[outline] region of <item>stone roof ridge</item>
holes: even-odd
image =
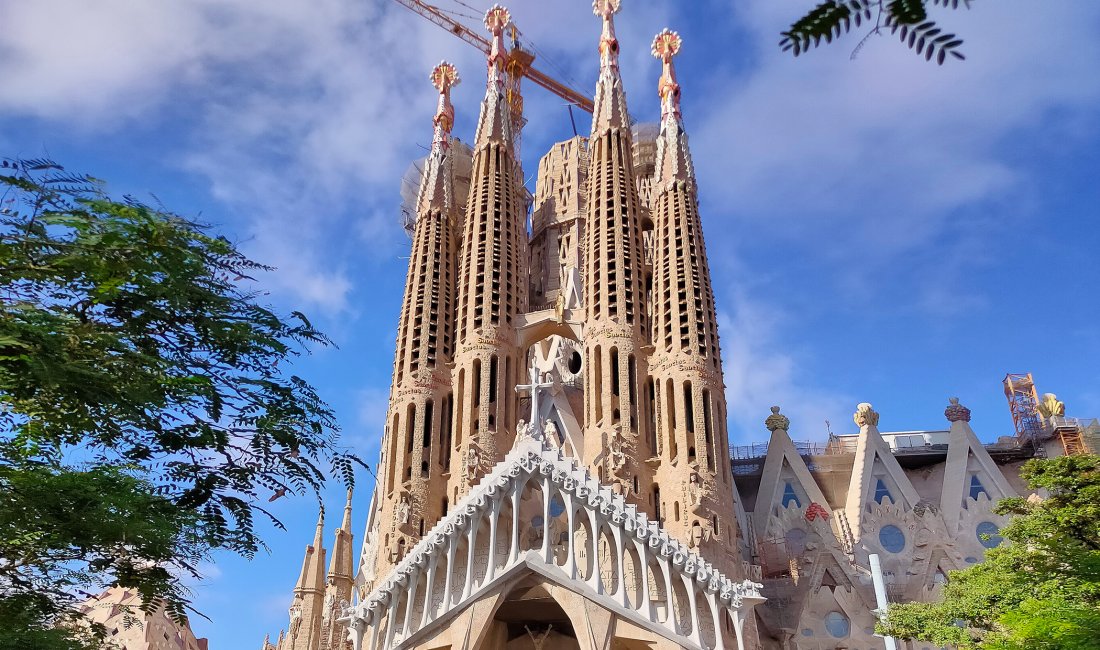
[[[394,568],[389,577],[361,602],[371,609],[385,603],[393,590],[408,583],[409,576],[433,554],[443,549],[446,538],[464,529],[470,520],[492,505],[493,498],[524,472],[546,476],[559,488],[579,498],[582,503],[597,509],[613,524],[645,543],[658,554],[672,559],[672,564],[686,576],[699,582],[703,588],[716,594],[722,602],[737,609],[745,597],[759,598],[762,585],[746,580],[738,583],[724,575],[711,564],[661,528],[659,522],[649,520],[646,514],[591,476],[589,471],[580,467],[573,458],[564,456],[561,449],[551,449],[544,443],[531,439],[520,443],[456,504],[448,515],[437,522]]]

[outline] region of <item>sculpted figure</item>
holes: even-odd
[[[620,433],[616,431],[613,434],[609,446],[609,452],[608,459],[610,468],[612,473],[616,473],[625,466],[626,456],[623,439]]]
[[[561,443],[558,430],[556,425],[552,419],[545,420],[543,432],[545,441],[553,448],[559,447]]]
[[[685,489],[686,500],[691,507],[698,506],[701,500],[702,487],[698,471],[692,470]]]
[[[409,522],[410,512],[410,504],[407,495],[403,494],[396,508],[395,513],[396,521],[400,524],[406,524]]]
[[[879,421],[879,414],[874,411],[871,403],[860,403],[853,417],[855,424],[859,426],[877,426]]]
[[[466,459],[463,470],[464,479],[468,484],[472,484],[476,480],[480,467],[480,452],[475,444],[470,444],[467,450]]]

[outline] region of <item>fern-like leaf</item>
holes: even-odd
[[[915,25],[901,24],[891,15],[887,20],[892,32],[898,34],[901,41],[918,55],[922,55],[930,62],[934,57],[938,65],[943,65],[948,55],[963,61],[966,57],[957,49],[964,42],[951,33],[945,33],[937,27],[934,21],[925,21]]]
[[[853,23],[858,27],[863,21],[871,19],[871,4],[873,0],[827,0],[814,8],[802,18],[791,25],[789,30],[781,34],[780,46],[783,51],[792,51],[795,57],[819,44],[823,40],[827,43],[849,31]]]

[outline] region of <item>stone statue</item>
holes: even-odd
[[[945,410],[945,417],[951,422],[964,421],[969,422],[971,418],[971,413],[969,409],[959,403],[959,398],[952,396],[949,400],[950,404]]]
[[[859,403],[853,417],[855,424],[861,427],[866,426],[877,426],[879,421],[879,414],[874,411],[871,403]]]
[[[1058,400],[1056,395],[1052,393],[1044,393],[1037,407],[1039,412],[1044,418],[1061,417],[1065,417],[1065,406],[1063,402]]]
[[[545,441],[549,444],[551,448],[559,448],[561,443],[559,433],[556,425],[552,419],[546,419],[544,425],[543,433]]]
[[[790,422],[789,418],[780,414],[780,406],[771,406],[771,415],[766,418],[765,423],[766,428],[770,431],[774,431],[780,429],[787,431],[789,430]]]
[[[685,488],[685,494],[687,503],[692,507],[698,506],[701,500],[702,486],[700,481],[700,477],[697,471],[692,470]]]
[[[468,448],[463,470],[463,477],[466,483],[472,485],[474,481],[478,478],[478,474],[480,469],[480,452],[476,444],[471,443]]]
[[[402,494],[401,498],[395,510],[395,515],[396,521],[400,524],[406,524],[409,522],[410,514],[410,509],[411,509],[408,497],[406,494]]]
[[[564,294],[564,286],[561,286],[557,295],[554,308],[555,312],[555,317],[558,323],[564,322],[565,299]]]
[[[614,431],[609,446],[608,465],[613,474],[624,468],[626,461],[626,453],[624,443],[620,432]]]
[[[516,429],[517,438],[526,437],[531,433],[525,419],[520,418],[518,422]]]

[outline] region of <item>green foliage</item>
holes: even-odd
[[[132,199],[112,200],[92,177],[71,174],[49,160],[4,160],[0,169],[0,558],[0,605],[28,606],[30,596],[46,596],[54,609],[27,609],[30,619],[65,618],[64,604],[75,597],[74,590],[114,584],[138,589],[151,609],[164,604],[172,616],[183,618],[188,600],[180,578],[197,573],[195,564],[215,549],[250,556],[264,545],[253,526],[256,512],[281,525],[260,505],[269,494],[316,492],[332,474],[350,486],[358,459],[337,446],[335,417],[310,384],[285,370],[308,346],[330,344],[300,312],[285,318],[259,303],[250,276],[266,269],[200,224]]]
[[[51,598],[42,595],[25,593],[0,599],[0,650],[97,650],[104,647],[106,631],[102,626],[80,624],[79,614],[73,611],[61,611]]]
[[[941,66],[949,55],[960,60],[966,58],[958,49],[963,41],[951,33],[944,32],[934,21],[928,20],[927,4],[952,9],[969,8],[970,0],[826,0],[812,9],[807,14],[791,25],[790,29],[781,33],[780,48],[797,56],[820,45],[822,41],[829,43],[865,23],[871,27],[852,53],[853,59],[870,36],[880,34],[887,30],[898,36],[907,47],[930,61],[934,58]]]
[[[1100,455],[1083,455],[1028,461],[1020,473],[1033,489],[1045,490],[1050,496],[1040,501],[1017,498],[1004,499],[995,507],[998,513],[1015,515],[1000,534],[1011,543],[988,551],[985,561],[962,571],[951,572],[941,602],[892,605],[880,632],[902,638],[914,638],[938,645],[999,650],[1074,650],[1095,649],[1100,638]]]

